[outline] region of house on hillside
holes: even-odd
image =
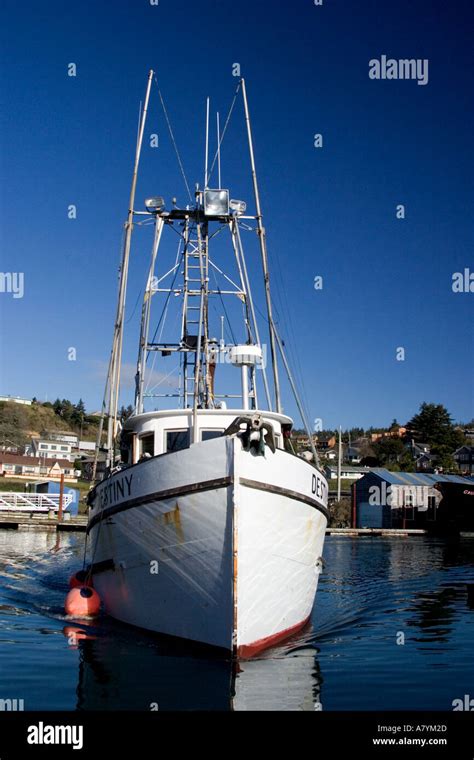
[[[336,446],[336,436],[332,434],[330,435],[316,436],[316,445],[318,450],[323,452],[333,448]]]
[[[473,474],[474,472],[474,446],[464,445],[456,450],[453,455],[453,457],[457,464],[460,470],[464,473]]]
[[[423,453],[417,457],[415,461],[416,469],[417,472],[428,472],[433,473],[436,467],[437,457],[429,453]]]
[[[53,441],[70,444],[72,448],[77,448],[79,441],[79,436],[75,433],[71,431],[43,430],[41,436],[47,439]]]
[[[357,465],[361,462],[362,456],[360,450],[354,446],[348,446],[346,451],[345,458],[348,463]]]
[[[412,439],[406,443],[406,447],[411,453],[413,459],[415,460],[424,454],[430,454],[431,448],[429,443],[416,442]]]
[[[12,402],[17,404],[31,406],[32,404],[32,400],[16,396],[17,397],[7,396],[0,396],[0,402]]]
[[[391,430],[372,433],[370,437],[372,443],[378,442],[384,438],[402,438],[406,435],[407,427],[399,426]]]
[[[458,482],[463,484],[472,485],[472,481],[453,475],[400,472],[392,472],[382,468],[374,468],[352,486],[352,526],[360,528],[428,528],[436,522],[438,507],[442,497],[440,492],[434,486],[439,482]]]
[[[90,455],[95,453],[97,447],[96,442],[83,441],[79,441],[78,450],[79,454],[86,454]]]
[[[31,442],[25,449],[25,453],[27,456],[34,457],[53,458],[58,457],[71,461],[73,460],[71,443],[67,442],[61,442],[57,440],[44,437],[39,437],[37,438],[33,438]]]
[[[13,478],[25,478],[29,477],[53,479],[60,479],[62,474],[64,474],[65,479],[76,482],[74,471],[73,464],[67,460],[63,459],[54,459],[43,457],[36,457],[6,453],[0,452],[0,477]]]
[[[293,440],[298,448],[311,447],[311,440],[316,447],[317,440],[317,436],[313,435],[310,440],[310,438],[306,433],[295,435]]]

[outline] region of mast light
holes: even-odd
[[[204,214],[207,216],[225,216],[229,214],[229,191],[220,189],[204,189]]]
[[[165,202],[163,198],[158,196],[154,196],[146,199],[145,202],[145,208],[152,213],[157,213],[163,210],[165,206]]]
[[[237,200],[231,199],[230,202],[230,208],[236,215],[240,215],[245,213],[247,206],[246,202],[245,202],[241,200]]]

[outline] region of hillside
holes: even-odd
[[[62,402],[63,406],[55,407],[51,404],[34,403],[30,406],[25,406],[10,402],[0,402],[0,446],[23,446],[30,441],[32,437],[40,435],[43,430],[58,431],[72,431],[81,437],[83,441],[95,441],[100,418],[87,415],[81,406]],[[69,408],[73,410],[69,413],[64,414],[64,409],[68,410]]]

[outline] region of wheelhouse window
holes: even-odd
[[[206,441],[214,439],[222,436],[224,429],[209,429],[207,430],[201,430],[201,441]]]
[[[134,442],[135,434],[123,431],[122,432],[120,444],[121,461],[126,464],[133,464],[134,446]]]
[[[165,452],[174,452],[189,448],[190,444],[190,433],[189,429],[185,429],[181,430],[165,431]]]
[[[139,453],[140,457],[148,453],[150,456],[154,456],[154,433],[150,433],[140,437],[139,442],[140,440],[139,447]]]

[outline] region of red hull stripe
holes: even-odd
[[[265,638],[260,639],[250,644],[243,645],[239,646],[237,651],[238,657],[245,658],[250,658],[262,651],[283,641],[304,627],[308,623],[310,616],[308,616],[305,620],[289,628]]]

